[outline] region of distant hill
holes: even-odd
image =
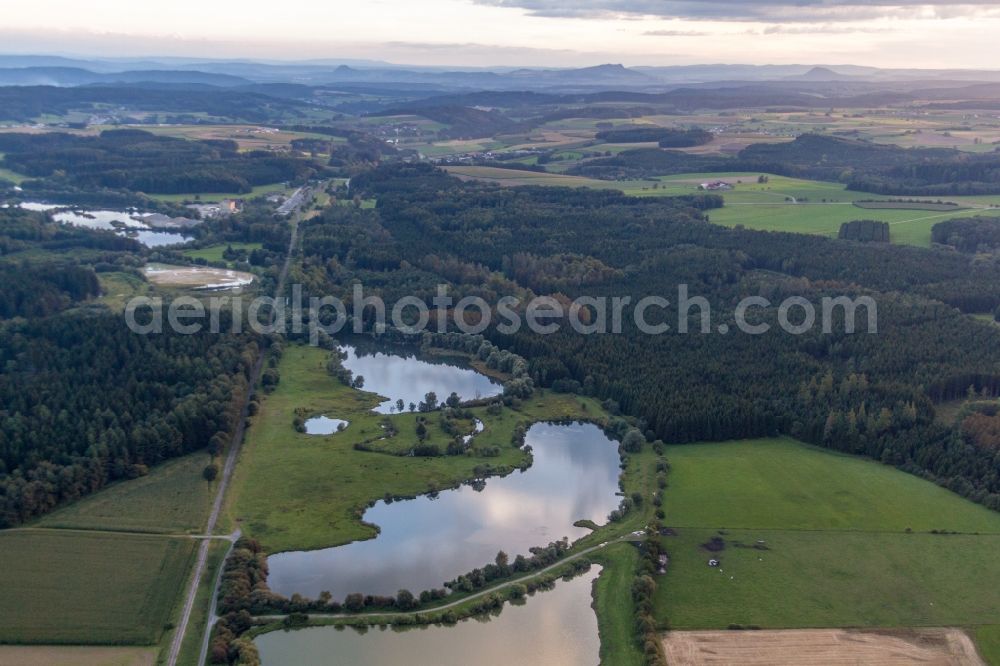
[[[816,66],[805,73],[800,75],[786,77],[786,80],[811,81],[855,81],[863,77],[839,73],[829,68]]]
[[[180,83],[208,85],[222,87],[238,86],[252,84],[251,80],[229,75],[183,70],[138,70],[108,73],[101,73],[77,67],[47,66],[29,66],[31,67],[0,68],[0,85],[21,85],[25,86],[48,85],[64,87],[99,84],[166,83]]]

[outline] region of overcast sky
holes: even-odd
[[[0,12],[0,52],[116,56],[157,55],[272,59],[359,58],[425,65],[472,66],[584,66],[610,62],[631,65],[663,65],[709,63],[790,63],[857,64],[888,67],[961,68],[999,69],[1000,3],[941,2],[936,3],[824,0],[776,2],[673,0],[318,0],[172,0],[148,3],[140,0],[34,0],[30,2],[4,2]]]

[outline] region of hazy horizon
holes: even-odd
[[[171,57],[265,60],[356,59],[415,66],[511,67],[578,67],[617,62],[629,66],[661,66],[703,64],[848,64],[891,68],[988,69],[993,61],[995,35],[1000,26],[1000,5],[982,2],[859,2],[855,0],[801,0],[790,2],[631,0],[431,0],[418,4],[389,0],[316,6],[302,0],[287,0],[278,12],[273,5],[257,1],[220,0],[210,3],[182,0],[156,8],[156,21],[151,23],[149,7],[117,0],[96,0],[85,5],[65,0],[41,0],[32,4],[7,7],[0,35],[8,54],[58,54],[73,57]]]

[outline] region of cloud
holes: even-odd
[[[690,30],[650,30],[642,33],[643,36],[672,37],[696,37],[709,36],[713,34],[709,32]]]
[[[761,30],[749,30],[746,34],[754,35],[791,34],[858,34],[862,33],[869,34],[887,33],[892,32],[889,27],[849,26],[825,24],[815,25],[801,25],[771,25]]]
[[[628,17],[642,16],[693,20],[751,21],[784,23],[791,22],[809,22],[858,21],[882,18],[913,19],[937,19],[1000,14],[996,3],[977,0],[940,0],[933,2],[914,0],[875,0],[869,3],[858,0],[792,0],[784,2],[772,0],[545,0],[472,0],[478,4],[522,9],[535,16],[567,18]]]

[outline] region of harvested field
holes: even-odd
[[[984,666],[969,635],[958,629],[887,630],[810,629],[805,630],[749,631],[677,631],[666,634],[663,640],[668,662],[673,666],[706,666],[718,664],[740,664],[744,666],[800,666],[810,664],[827,666],[846,665],[910,666],[916,664],[942,666]]]
[[[150,264],[145,269],[145,275],[149,281],[159,286],[166,286],[216,290],[237,288],[251,284],[255,278],[252,274],[228,269],[204,267],[193,267],[173,266],[158,264]]]
[[[78,646],[0,646],[0,666],[152,666],[156,659],[156,648]]]

